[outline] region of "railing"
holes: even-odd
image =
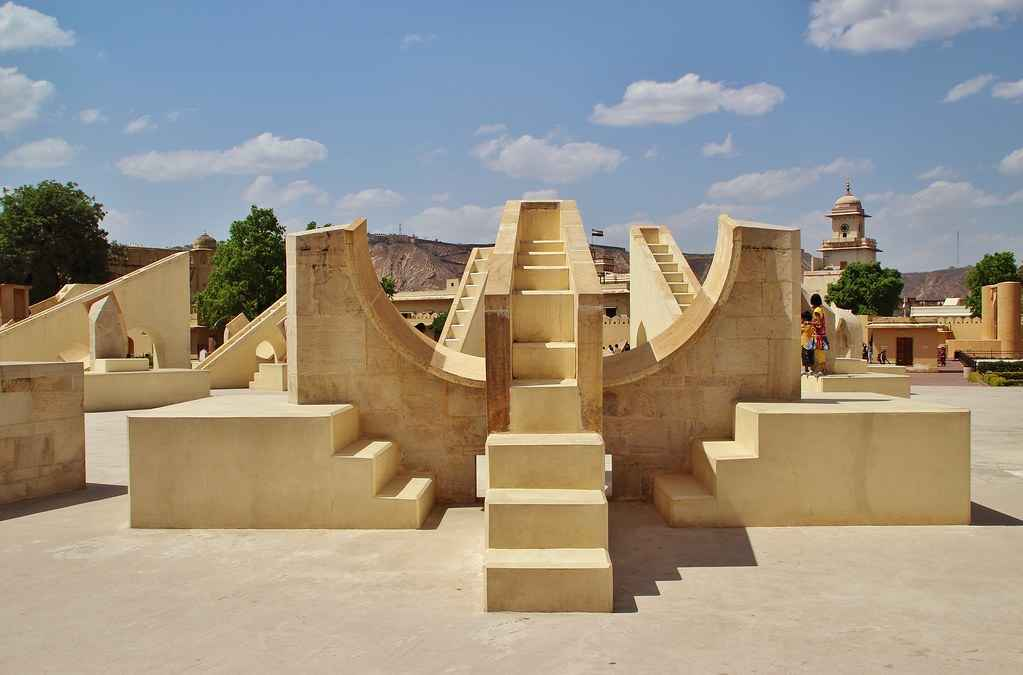
[[[487,283],[481,298],[484,303],[484,335],[487,417],[489,432],[507,431],[510,424],[510,389],[512,382],[512,327],[511,320],[512,304],[513,274],[518,248],[518,226],[521,202],[513,200],[507,202],[502,214],[495,245],[488,260]]]
[[[977,361],[985,359],[1010,360],[1023,360],[1023,352],[1019,351],[978,351],[974,350],[968,352],[956,351],[954,355],[955,359],[960,361],[964,366],[975,369],[977,368]]]

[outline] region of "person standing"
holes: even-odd
[[[812,320],[812,315],[810,311],[804,311],[801,316],[800,339],[801,337],[801,352],[802,374],[812,374],[814,371],[814,340],[815,332]]]
[[[817,375],[823,375],[826,371],[826,353],[829,349],[829,345],[827,336],[826,317],[823,307],[823,303],[820,294],[814,293],[811,297],[810,302],[812,309],[811,313],[814,332],[814,370]]]

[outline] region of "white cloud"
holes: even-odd
[[[657,159],[659,152],[656,146],[652,146],[644,152],[644,159],[651,160]]]
[[[152,120],[150,115],[143,115],[132,120],[124,127],[123,132],[130,135],[141,133],[148,130],[155,129],[157,126]]]
[[[78,117],[81,123],[88,125],[107,121],[107,117],[103,115],[100,109],[91,108],[82,110],[78,113]]]
[[[949,90],[943,100],[946,103],[955,102],[978,93],[988,86],[995,78],[993,74],[982,74],[957,84]]]
[[[727,181],[713,183],[706,193],[711,199],[741,203],[747,203],[768,201],[797,192],[817,182],[822,176],[872,171],[872,163],[868,160],[839,157],[829,163],[811,167],[797,167],[744,174]]]
[[[883,263],[906,271],[936,269],[953,264],[955,233],[961,231],[962,262],[966,265],[997,246],[1004,248],[1014,245],[1023,247],[1023,238],[1019,234],[1018,223],[1023,214],[1023,189],[1008,195],[999,195],[988,192],[967,181],[935,181],[915,193],[895,193],[875,212],[870,225],[870,236],[876,237],[885,251]]]
[[[416,47],[429,45],[437,39],[437,34],[430,34],[412,33],[404,35],[401,41],[401,50],[407,50]]]
[[[493,124],[486,124],[479,126],[473,134],[477,136],[486,136],[504,133],[507,131],[507,125],[503,123],[497,123]]]
[[[343,212],[356,212],[360,213],[374,209],[394,207],[399,205],[405,200],[400,194],[392,190],[384,188],[371,188],[344,195],[337,203],[337,208]]]
[[[123,174],[155,182],[190,179],[219,174],[254,174],[273,171],[291,171],[304,168],[327,157],[327,148],[319,142],[307,139],[285,139],[266,132],[228,150],[184,150],[164,152],[151,152],[129,156],[118,161],[117,165]]]
[[[996,84],[992,90],[992,96],[998,98],[1012,100],[1018,99],[1023,100],[1023,79],[1012,82],[1004,82]]]
[[[8,2],[0,6],[0,51],[5,51],[30,48],[67,47],[75,44],[74,32],[61,29],[56,19],[33,9]]]
[[[37,118],[42,104],[55,93],[54,84],[44,80],[34,81],[19,72],[17,68],[8,68],[0,67],[0,132],[10,132]]]
[[[1002,159],[999,165],[1000,172],[1004,174],[1014,174],[1023,173],[1023,146],[1012,152]]]
[[[599,104],[595,106],[590,120],[598,124],[613,126],[642,126],[656,124],[678,124],[686,122],[699,116],[724,110],[741,115],[762,115],[769,112],[784,100],[785,94],[779,87],[763,82],[732,89],[723,82],[714,82],[703,80],[696,73],[689,73],[674,82],[639,81],[629,84],[620,103],[610,106]]]
[[[624,155],[616,149],[589,142],[571,142],[559,145],[548,140],[525,135],[516,138],[501,136],[477,145],[471,152],[488,168],[518,178],[538,179],[548,183],[571,183],[599,172],[613,172],[624,159]]]
[[[243,200],[251,204],[276,207],[285,205],[309,197],[318,205],[326,205],[329,199],[327,193],[308,180],[296,180],[281,186],[276,184],[272,177],[268,175],[260,175],[246,188],[242,196]]]
[[[955,180],[958,176],[956,172],[941,165],[939,165],[917,175],[918,179],[923,181],[944,180]]]
[[[407,231],[422,237],[464,243],[489,243],[495,241],[503,205],[490,207],[468,204],[458,207],[432,206],[406,220],[404,224]]]
[[[736,153],[733,141],[732,134],[728,133],[725,138],[721,143],[709,142],[702,147],[702,154],[706,157],[733,157]]]
[[[106,214],[102,222],[103,229],[107,231],[111,239],[118,240],[123,242],[128,234],[128,230],[133,220],[138,220],[137,215],[130,214],[113,208],[106,208]]]
[[[0,166],[13,169],[30,169],[53,168],[66,165],[73,159],[75,152],[73,147],[61,138],[47,138],[19,146],[0,157]]]
[[[969,30],[999,27],[1014,18],[1023,7],[1023,0],[817,0],[810,9],[811,16],[807,36],[811,44],[824,49],[837,49],[860,53],[888,50],[906,50],[921,42],[946,39]]]
[[[431,196],[431,201],[435,203],[447,203],[450,199],[450,193],[446,192],[442,193],[436,193]]]
[[[447,156],[448,152],[447,148],[443,147],[429,147],[418,153],[418,160],[424,164],[431,164],[440,160]]]
[[[537,201],[555,200],[559,199],[558,191],[554,189],[542,189],[538,190],[526,191],[522,196],[522,200]]]

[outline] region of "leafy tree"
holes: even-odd
[[[844,309],[852,310],[855,314],[866,314],[892,316],[898,306],[904,283],[900,272],[891,268],[882,268],[879,263],[850,263],[843,271],[838,281],[828,285],[826,300]]]
[[[386,275],[379,280],[386,295],[391,299],[396,292],[396,281],[392,276]]]
[[[317,229],[318,225],[317,225],[316,221],[311,221],[306,225],[305,230],[307,231]]]
[[[284,228],[279,222],[272,209],[263,209],[253,205],[248,216],[231,224],[229,238],[218,245],[213,261],[213,268],[206,288],[195,297],[200,321],[211,328],[218,328],[242,311],[252,319],[285,294],[285,255]]]
[[[0,282],[29,283],[33,286],[29,295],[33,303],[54,295],[65,283],[104,283],[110,279],[109,257],[121,247],[108,241],[108,233],[100,227],[106,212],[102,204],[86,194],[73,181],[63,184],[49,179],[36,185],[25,185],[12,190],[4,188],[0,197]]]
[[[966,299],[966,303],[975,317],[981,314],[981,288],[986,285],[994,284],[1006,281],[1019,281],[1022,273],[1017,268],[1014,253],[1010,251],[1003,251],[984,255],[979,262],[967,271],[965,281],[969,293]]]
[[[430,329],[437,340],[441,335],[449,313],[445,311],[438,314],[433,321],[430,327]]]

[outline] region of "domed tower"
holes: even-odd
[[[217,240],[204,231],[193,241],[190,256],[190,295],[193,301],[197,293],[205,289],[212,271],[214,254],[217,247]]]
[[[828,216],[832,222],[832,237],[822,242],[820,250],[823,256],[825,268],[844,268],[850,262],[875,263],[879,250],[875,240],[867,237],[865,230],[865,219],[870,217],[865,211],[859,198],[852,194],[850,182],[846,180],[845,191],[835,202],[833,208]]]

